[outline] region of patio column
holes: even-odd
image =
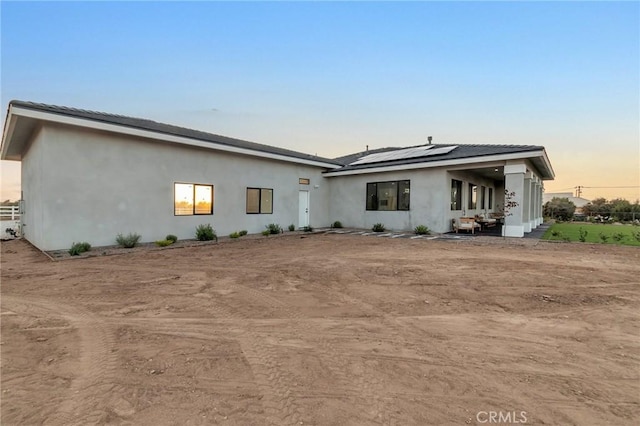
[[[531,199],[529,219],[530,226],[530,230],[536,229],[537,225],[537,181],[538,177],[532,174],[531,185],[530,193],[531,193],[530,199]]]
[[[524,237],[523,217],[524,189],[524,178],[526,171],[526,166],[523,164],[508,164],[504,166],[505,184],[505,198],[504,202],[505,210],[505,224],[503,228],[503,235],[507,237]],[[514,205],[508,208],[507,204],[510,200]],[[506,195],[513,192],[511,199]]]
[[[542,224],[542,195],[541,182],[539,178],[538,179],[536,183],[536,214],[535,219],[536,227],[537,227]]]
[[[531,190],[532,186],[532,176],[531,172],[526,172],[524,176],[523,195],[523,208],[522,221],[523,229],[525,233],[531,232],[531,221],[532,217],[531,213],[531,209],[533,205],[532,200],[532,195],[533,195]]]

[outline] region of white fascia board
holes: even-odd
[[[13,108],[16,115],[47,121],[75,126],[116,133],[174,143],[198,147],[212,150],[229,152],[258,157],[325,168],[338,168],[339,166],[334,164],[317,161],[296,158],[283,155],[264,152],[205,141],[197,139],[163,133],[115,124],[102,122],[84,118],[75,117],[23,108]]]
[[[13,107],[10,106],[9,110],[8,110],[6,119],[3,130],[2,139],[2,144],[0,150],[0,159],[5,160],[7,153],[10,139],[14,131],[16,118],[14,116],[12,112]]]
[[[464,165],[472,167],[476,164],[485,168],[485,163],[496,161],[500,161],[531,158],[544,155],[544,151],[529,151],[527,152],[504,154],[499,154],[487,156],[475,157],[471,157],[456,159],[418,163],[379,167],[363,169],[348,170],[342,171],[341,170],[324,172],[322,176],[329,177],[387,172],[418,169]]]

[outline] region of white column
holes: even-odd
[[[531,201],[529,221],[530,223],[530,227],[533,231],[537,226],[537,183],[538,177],[532,174],[531,185]]]
[[[505,210],[505,224],[503,228],[503,235],[507,237],[524,237],[523,212],[524,176],[526,172],[526,166],[523,164],[508,164],[504,166],[505,184],[505,198],[504,202]],[[514,204],[510,207],[508,206],[509,200]],[[507,194],[513,193],[510,200]]]
[[[523,208],[522,219],[523,229],[525,233],[531,232],[531,221],[532,217],[531,210],[533,206],[532,199],[532,194],[531,190],[532,186],[531,172],[527,172],[524,174],[523,195],[522,197],[523,201]]]
[[[542,200],[541,181],[538,179],[536,186],[536,227],[542,224]]]

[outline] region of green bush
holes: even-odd
[[[89,243],[85,242],[82,242],[78,243],[73,243],[70,249],[69,250],[69,254],[72,256],[76,256],[81,254],[81,253],[89,251],[91,249],[91,245]]]
[[[414,229],[414,233],[418,235],[428,235],[430,234],[430,230],[427,226],[423,225],[419,225]]]
[[[306,225],[303,229],[304,232],[313,232],[313,227],[309,225],[307,227]]]
[[[291,232],[295,231],[295,226],[294,224],[291,224],[288,226],[288,230]]]
[[[166,240],[172,241],[172,243],[173,243],[177,242],[178,238],[177,236],[170,234],[166,236],[165,239]]]
[[[121,233],[117,235],[116,240],[117,244],[125,248],[131,248],[135,247],[138,243],[141,237],[139,234],[134,233],[130,233],[125,236],[124,237]]]
[[[266,237],[267,237],[272,233],[267,229],[266,229],[262,231],[262,235]]]
[[[336,221],[330,226],[333,228],[343,228],[343,226],[341,222],[340,221]]]
[[[601,232],[599,235],[599,237],[601,241],[601,243],[606,243],[608,240],[609,236]]]
[[[586,242],[587,237],[588,235],[588,231],[583,229],[581,226],[579,229],[579,240],[582,242]]]
[[[385,227],[382,223],[377,223],[373,225],[372,230],[372,231],[377,232],[384,232],[386,228]]]
[[[244,236],[248,234],[248,231],[246,230],[242,230],[240,231],[239,232],[239,236]]]
[[[270,234],[279,234],[283,232],[283,229],[277,224],[272,223],[266,226],[266,227]]]
[[[625,234],[621,232],[617,232],[612,235],[613,240],[617,242],[619,242],[623,241],[626,237],[626,235]]]
[[[636,231],[633,231],[632,236],[633,234],[633,238],[637,241],[640,242],[640,230]]]
[[[229,235],[229,237],[233,239],[236,239],[240,237],[240,233],[238,232],[234,232]]]
[[[213,240],[217,241],[218,239],[217,235],[215,231],[210,224],[201,224],[196,227],[196,239],[200,241],[209,241]]]
[[[157,246],[164,247],[168,246],[174,243],[174,241],[167,239],[163,240],[159,240],[155,241],[155,243]]]

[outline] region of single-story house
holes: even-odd
[[[576,206],[575,214],[582,214],[584,206],[585,206],[591,202],[591,200],[580,197],[576,197],[570,192],[559,192],[557,193],[545,193],[543,199],[543,205],[550,201],[554,198],[566,198]]]
[[[380,221],[390,230],[409,230],[424,224],[436,232],[448,232],[457,218],[503,212],[506,188],[511,206],[504,218],[506,236],[520,237],[542,223],[543,181],[555,178],[544,147],[525,145],[478,145],[430,144],[405,148],[384,148],[331,159],[132,117],[22,101],[10,101],[5,121],[0,152],[1,160],[21,161],[22,187],[22,233],[25,238],[42,250],[68,249],[73,242],[86,241],[95,246],[114,244],[116,234],[133,232],[141,234],[143,241],[155,241],[173,233],[182,239],[193,238],[196,225],[210,223],[222,236],[241,229],[256,234],[268,224],[325,227],[338,220],[348,227],[367,228]]]

